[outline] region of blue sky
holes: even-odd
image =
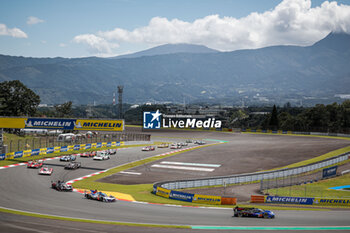
[[[112,56],[139,51],[165,43],[185,43],[202,44],[223,51],[230,51],[238,49],[255,48],[279,44],[285,44],[308,45],[320,39],[333,30],[341,30],[350,33],[350,23],[348,19],[350,10],[349,1],[338,1],[326,4],[320,0],[313,0],[310,5],[310,0],[248,0],[244,1],[232,0],[101,0],[62,0],[58,1],[42,0],[14,0],[10,1],[0,0],[0,54],[21,56],[42,57],[57,57]]]

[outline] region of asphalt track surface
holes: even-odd
[[[13,209],[45,214],[89,219],[136,223],[175,225],[204,226],[283,226],[349,226],[350,212],[342,210],[334,211],[274,211],[278,218],[270,219],[232,218],[232,209],[179,207],[120,201],[113,203],[104,203],[87,200],[79,193],[63,193],[50,189],[51,180],[70,180],[125,163],[159,154],[159,150],[151,152],[141,152],[139,148],[130,148],[117,151],[117,155],[106,161],[94,161],[88,158],[79,158],[78,162],[82,162],[82,168],[72,171],[64,170],[64,163],[57,160],[48,161],[45,163],[54,168],[54,172],[51,177],[39,176],[36,169],[27,169],[25,166],[21,166],[0,170],[0,195],[0,206]],[[93,224],[89,228],[87,223],[64,222],[57,220],[47,220],[39,222],[34,218],[2,213],[0,227],[1,232],[59,232],[54,229],[47,229],[48,225],[56,223],[62,224],[71,232],[79,231],[86,232],[112,232],[195,232],[199,230],[176,229],[144,228],[117,226],[112,227],[107,225]],[[233,141],[234,136],[238,139],[239,135],[211,132],[185,132],[167,133],[169,132],[152,133],[153,140],[183,141],[183,138],[207,138]],[[314,156],[322,154],[334,147],[334,149],[349,145],[348,141],[328,139],[317,139],[321,148],[317,152],[307,151],[304,156]],[[226,151],[228,143],[217,146],[216,153],[221,154],[219,147],[223,146]],[[19,219],[29,222],[28,225],[19,224]],[[281,143],[276,139],[284,136],[275,136],[275,140]],[[251,139],[259,137],[253,134]],[[303,136],[304,141],[311,140]],[[286,141],[293,140],[286,136]],[[207,230],[204,232],[217,232],[211,230]],[[281,152],[286,149],[281,148]],[[164,149],[163,152],[170,149]],[[258,164],[253,166],[262,166]],[[201,153],[205,153],[204,149]],[[249,168],[246,172],[250,172]]]

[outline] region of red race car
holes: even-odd
[[[43,166],[39,171],[39,173],[37,174],[42,175],[51,175],[53,171],[53,168],[50,168],[46,166]]]
[[[85,153],[81,153],[80,156],[81,157],[92,157],[96,155],[96,153],[90,152],[83,152]]]
[[[27,168],[40,168],[44,165],[43,164],[42,160],[37,160],[39,161],[35,160],[32,160],[34,161],[29,161],[27,165]]]
[[[143,147],[142,150],[143,151],[154,151],[155,149],[155,147],[153,146],[145,146],[147,147]]]

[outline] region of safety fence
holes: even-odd
[[[335,164],[345,161],[349,158],[350,153],[345,153],[319,162],[318,162],[303,166],[294,168],[288,168],[270,171],[242,174],[226,176],[206,178],[171,181],[160,182],[155,184],[156,187],[161,187],[167,189],[180,189],[201,187],[208,186],[224,186],[230,184],[236,184],[254,182],[263,180],[268,179],[272,179],[284,177],[293,176],[303,173],[309,172]]]
[[[73,139],[67,140],[63,140],[59,141],[57,135],[32,136],[23,139],[9,140],[5,142],[7,148],[7,152],[13,152],[20,151],[29,150],[33,148],[41,148],[69,146],[73,144],[88,144],[101,142],[106,141],[150,141],[151,136],[148,134],[121,133],[104,133],[102,134],[87,135],[81,134],[76,134]]]
[[[98,143],[78,144],[77,145],[63,146],[43,148],[30,150],[20,151],[16,152],[12,152],[4,154],[0,154],[0,160],[7,160],[19,158],[23,157],[27,157],[40,155],[44,155],[53,153],[57,153],[82,150],[94,148],[102,148],[115,147],[124,145],[125,142],[102,142]]]

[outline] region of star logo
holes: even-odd
[[[159,120],[159,116],[163,115],[161,113],[160,114],[158,109],[155,113],[151,113],[151,114],[153,117],[151,121],[152,122],[157,119],[158,122]]]
[[[161,127],[161,117],[162,113],[159,112],[159,110],[155,111],[149,112],[144,112],[143,115],[143,128],[146,129],[160,129]]]

